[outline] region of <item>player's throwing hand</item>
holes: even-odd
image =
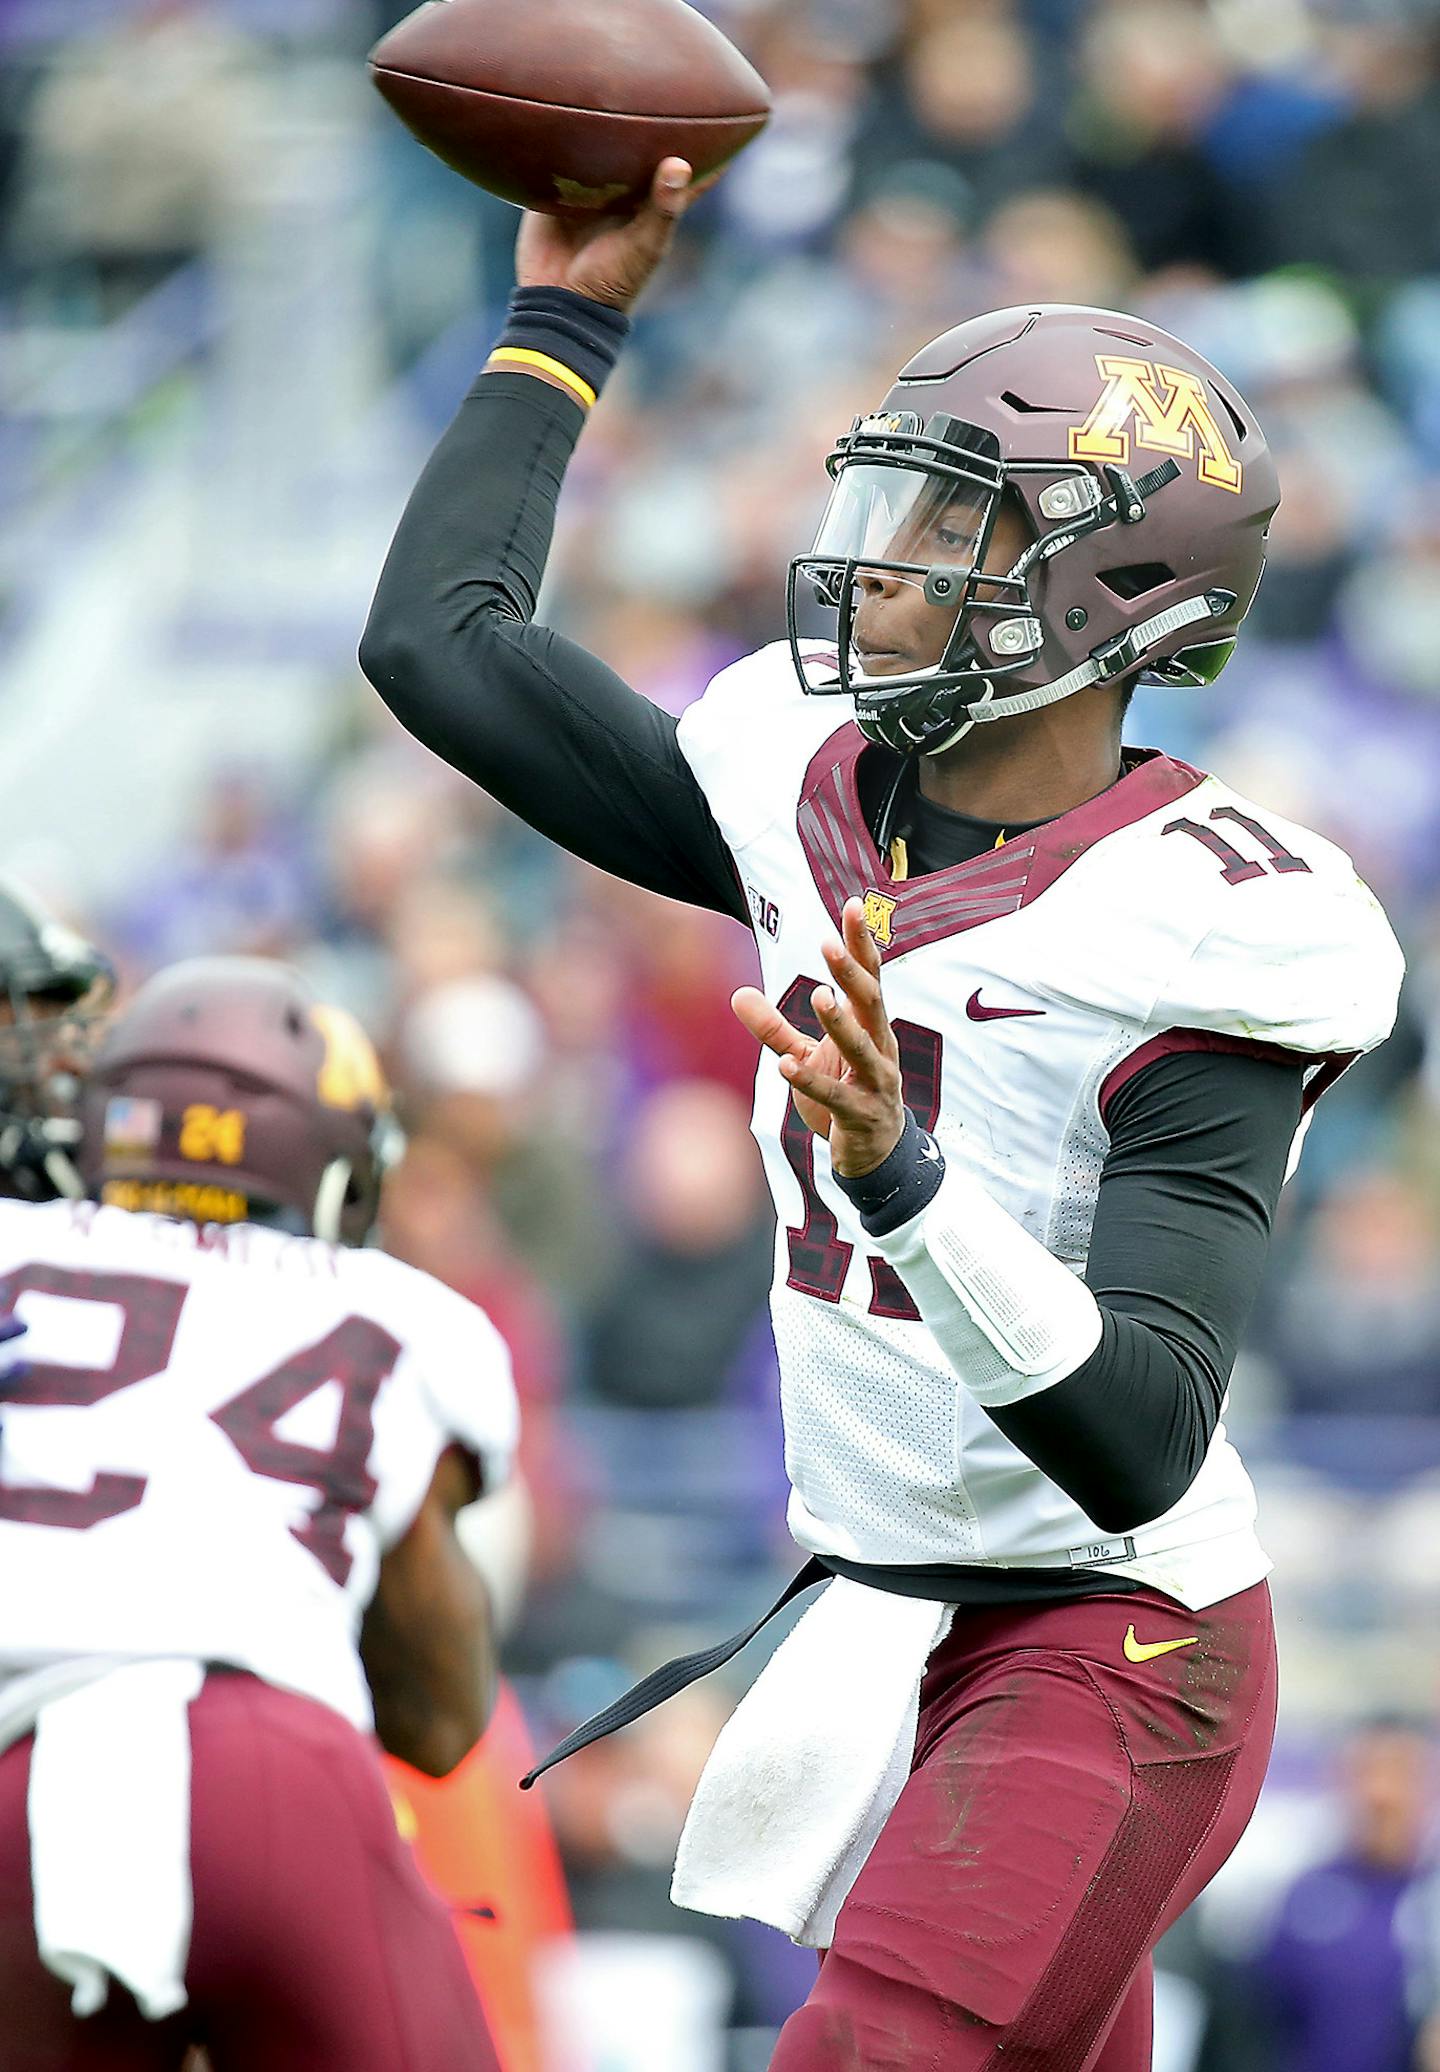
[[[825,1036],[818,1041],[796,1029],[755,987],[740,988],[732,998],[734,1012],[751,1033],[779,1056],[781,1072],[791,1086],[800,1118],[817,1134],[829,1140],[833,1168],[841,1177],[857,1178],[876,1169],[897,1145],[906,1125],[897,1044],[882,997],[879,953],[866,925],[862,901],[851,898],[842,914],[842,940],[825,942],[822,949],[836,986],[816,986],[810,1000]]]
[[[612,215],[577,222],[526,211],[518,238],[515,262],[517,284],[522,287],[559,286],[621,311],[629,310],[668,252],[678,222],[696,197],[712,182],[692,182],[692,167],[681,157],[667,157],[657,168],[649,197],[635,213],[620,220]]]

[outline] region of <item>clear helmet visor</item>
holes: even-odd
[[[980,553],[992,492],[976,485],[892,463],[857,462],[840,469],[812,549],[817,562],[849,562],[879,568],[898,565],[921,570],[936,566],[972,567]]]

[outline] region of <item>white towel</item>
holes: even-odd
[[[697,1788],[678,1847],[672,1890],[674,1903],[702,1913],[767,1922],[808,1947],[829,1947],[838,1913],[911,1771],[921,1683],[928,1657],[949,1628],[953,1606],[890,1594],[837,1577],[778,1649],[719,1736]]]
[[[36,1930],[42,1961],[73,1988],[73,2012],[84,2017],[104,2005],[112,1975],[130,1989],[145,2016],[160,2021],[185,2004],[184,1976],[191,1932],[189,1703],[203,1687],[204,1669],[198,1661],[172,1660],[128,1664],[42,1706],[36,1720],[28,1803]]]

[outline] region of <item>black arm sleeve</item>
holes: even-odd
[[[991,1415],[1001,1431],[1105,1531],[1121,1533],[1157,1518],[1179,1501],[1200,1469],[1216,1428],[1229,1375],[1262,1277],[1272,1223],[1301,1107],[1303,1067],[1239,1054],[1183,1053],[1158,1060],[1120,1090],[1108,1113],[1112,1144],[1103,1168],[1085,1279],[1102,1311],[1102,1337],[1093,1355],[1064,1382]]]
[[[526,373],[491,372],[481,377],[437,448],[411,497],[384,569],[361,648],[361,668],[409,731],[544,835],[600,868],[657,892],[746,920],[745,900],[728,849],[679,746],[675,720],[635,692],[596,657],[532,620],[549,550],[560,486],[584,418],[577,402]]]

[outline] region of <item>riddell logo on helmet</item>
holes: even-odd
[[[1198,445],[1198,470],[1200,481],[1238,494],[1242,488],[1243,470],[1231,451],[1199,377],[1187,371],[1122,355],[1098,354],[1094,362],[1106,385],[1084,424],[1069,431],[1069,452],[1071,459],[1126,466],[1130,461],[1132,429],[1135,446],[1180,458],[1195,459]]]

